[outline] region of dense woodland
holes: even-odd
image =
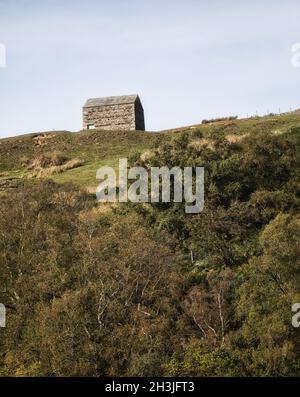
[[[195,215],[185,215],[184,204],[97,204],[94,196],[69,183],[60,184],[44,178],[28,180],[17,189],[2,194],[0,204],[0,301],[7,306],[7,327],[0,330],[0,374],[12,376],[152,376],[300,376],[300,329],[293,327],[291,306],[300,300],[300,127],[294,127],[281,134],[257,130],[254,135],[228,140],[223,130],[215,129],[209,139],[203,139],[201,127],[188,133],[176,133],[169,140],[155,139],[148,157],[138,152],[131,154],[131,165],[154,166],[205,166],[205,207],[203,212]]]

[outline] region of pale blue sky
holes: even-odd
[[[291,66],[291,46],[300,40],[300,0],[254,0],[250,1],[232,0],[84,0],[0,0],[0,43],[5,44],[7,52],[7,68],[0,68],[0,137],[30,132],[63,129],[74,131],[81,129],[81,107],[88,97],[106,96],[139,93],[144,106],[147,130],[158,130],[197,123],[206,118],[236,114],[240,116],[270,112],[287,111],[291,108],[300,108],[300,70]]]

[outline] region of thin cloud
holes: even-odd
[[[298,1],[254,1],[250,3],[233,1],[154,1],[141,3],[136,1],[59,1],[16,1],[6,2],[0,0],[0,42],[6,43],[8,68],[4,71],[0,70],[0,134],[5,135],[43,129],[65,129],[78,130],[81,126],[81,105],[86,97],[134,92],[140,92],[146,109],[147,127],[152,130],[178,126],[200,121],[204,118],[229,112],[243,115],[247,113],[280,107],[285,109],[299,105],[294,102],[300,75],[290,67],[290,46],[300,40],[299,24],[300,8]],[[16,105],[23,111],[16,117]]]

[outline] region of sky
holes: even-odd
[[[241,117],[300,108],[300,69],[292,66],[292,46],[300,41],[300,0],[150,0],[0,0],[0,137],[40,131],[61,130],[79,131],[82,127],[82,106],[87,98],[138,93],[143,103],[147,130],[154,131],[200,123],[202,119],[234,115]],[[1,67],[1,53],[3,66],[3,48],[5,48],[6,67]]]

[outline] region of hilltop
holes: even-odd
[[[99,131],[95,130],[75,132],[61,131],[55,131],[29,134],[0,140],[0,190],[16,187],[25,180],[36,178],[50,178],[59,183],[69,182],[93,192],[97,184],[95,177],[97,168],[106,165],[116,167],[120,158],[141,155],[148,152],[156,142],[164,143],[168,141],[179,134],[185,133],[194,138],[195,144],[205,145],[212,145],[215,138],[223,136],[232,142],[242,139],[247,135],[256,140],[256,134],[260,132],[271,133],[275,135],[282,134],[294,127],[300,126],[300,112],[296,111],[291,113],[237,120],[231,120],[195,125],[158,132],[114,131]],[[201,135],[202,141],[198,142]]]

